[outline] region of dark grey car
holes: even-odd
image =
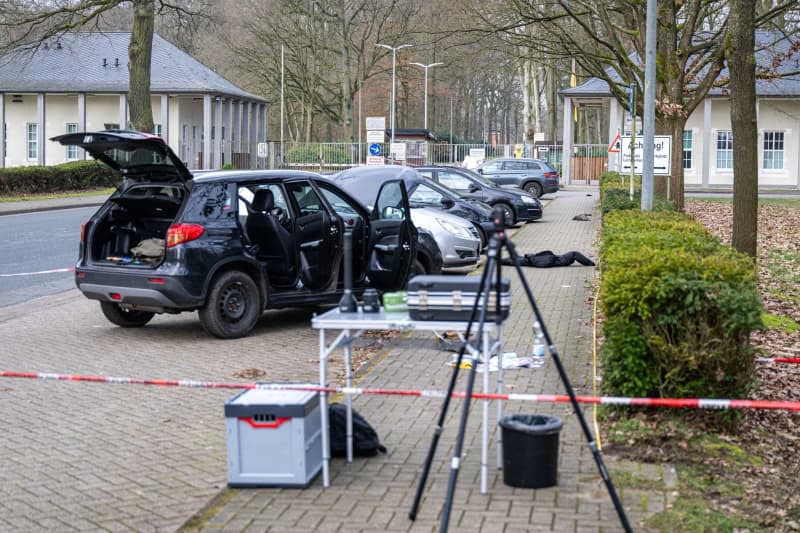
[[[518,187],[537,197],[549,193],[557,192],[559,188],[559,176],[557,170],[542,160],[518,158],[500,158],[486,161],[477,168],[477,172],[483,175],[497,185],[503,187]]]

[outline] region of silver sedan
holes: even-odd
[[[431,231],[443,255],[443,268],[460,268],[477,264],[479,259],[481,242],[479,234],[472,223],[460,217],[448,214],[439,209],[431,208],[412,208],[411,213],[411,219],[416,226]]]

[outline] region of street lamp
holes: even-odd
[[[443,63],[439,62],[425,65],[420,63],[410,62],[411,66],[412,65],[418,66],[424,69],[424,129],[428,130],[427,129],[427,123],[428,113],[427,109],[428,79],[428,69],[436,66],[443,65]]]
[[[394,144],[395,140],[395,95],[396,85],[395,81],[396,73],[396,52],[401,48],[414,46],[409,44],[405,44],[394,47],[384,44],[376,44],[376,46],[392,50],[392,81],[391,104],[390,112],[391,132],[391,143]],[[390,146],[390,155],[391,153],[391,144]]]

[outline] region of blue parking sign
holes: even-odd
[[[381,148],[380,144],[374,143],[369,145],[369,151],[370,155],[375,156],[379,156],[381,153]]]

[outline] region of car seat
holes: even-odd
[[[294,239],[291,233],[281,225],[279,217],[275,212],[274,197],[272,191],[268,189],[260,189],[255,192],[249,211],[246,223],[246,232],[252,243],[258,246],[256,256],[267,263],[267,270],[277,283],[293,283],[296,278],[296,268]]]

